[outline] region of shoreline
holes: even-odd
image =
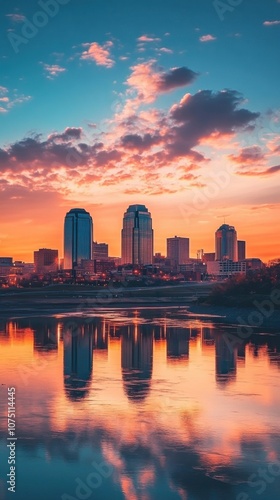
[[[133,298],[118,298],[104,299],[97,301],[94,298],[83,301],[75,299],[69,300],[58,298],[51,300],[40,300],[24,303],[7,302],[1,304],[0,319],[18,319],[24,317],[47,317],[61,315],[82,316],[92,315],[95,311],[99,313],[114,310],[159,310],[157,311],[171,310],[174,314],[184,314],[186,318],[213,321],[220,323],[229,324],[239,326],[244,325],[259,330],[263,328],[278,330],[280,334],[280,310],[275,310],[267,317],[262,314],[255,308],[247,308],[220,306],[204,305],[198,305],[191,300],[170,298],[165,297],[148,299],[135,297]]]

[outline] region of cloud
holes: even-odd
[[[87,196],[91,185],[103,190],[107,186],[120,184],[120,189],[132,191],[143,184],[142,192],[147,194],[170,193],[185,188],[185,184],[202,186],[203,176],[198,168],[208,161],[201,151],[196,151],[197,146],[203,146],[203,142],[210,138],[219,148],[219,139],[246,129],[250,123],[253,128],[258,114],[243,108],[244,99],[238,92],[231,90],[215,92],[207,90],[192,94],[186,94],[181,101],[166,111],[155,109],[138,110],[119,121],[114,120],[105,132],[93,131],[89,140],[81,127],[67,127],[61,132],[52,132],[46,139],[39,135],[33,135],[19,140],[0,150],[0,178],[7,180],[12,184],[30,188],[59,190],[64,196],[83,195]],[[136,99],[141,99],[144,84],[144,99],[154,99],[155,95],[167,92],[190,82],[197,75],[187,68],[176,68],[166,71],[146,63],[142,68],[145,77],[136,81],[129,90],[136,92]],[[251,158],[262,155],[260,151],[253,148],[244,148],[232,158],[237,164],[239,156],[247,159],[247,165]],[[162,179],[168,180],[168,190],[162,186]],[[151,173],[153,175],[152,188],[148,186]]]
[[[21,103],[28,102],[32,98],[31,96],[19,95],[16,90],[10,91],[6,87],[0,86],[0,103],[3,103],[0,107],[0,113],[6,113],[11,109],[18,104],[23,104]]]
[[[262,150],[259,146],[254,146],[250,147],[247,147],[242,149],[238,155],[229,155],[229,159],[234,162],[240,164],[255,164],[255,163],[263,160],[265,156]]]
[[[51,134],[48,139],[51,140],[71,141],[71,140],[75,139],[77,140],[81,139],[82,133],[82,128],[71,127],[67,127],[64,131],[64,132],[60,134],[54,133],[56,134]]]
[[[47,78],[49,79],[53,79],[59,75],[60,74],[65,72],[66,70],[66,68],[60,66],[56,64],[56,65],[43,64],[43,67],[45,71],[47,74]]]
[[[167,141],[167,147],[172,155],[176,154],[180,156],[186,154],[196,145],[201,143],[203,139],[215,134],[216,140],[220,136],[234,134],[237,130],[241,129],[254,122],[259,117],[259,113],[255,113],[240,107],[243,102],[243,98],[239,93],[234,90],[224,90],[215,93],[209,90],[203,90],[193,95],[189,94],[185,95],[179,104],[172,107],[170,113],[173,124],[169,132],[169,138]]]
[[[161,47],[159,50],[159,52],[165,53],[168,54],[173,54],[173,50],[170,49],[165,47]]]
[[[265,26],[271,26],[280,25],[280,20],[275,20],[273,21],[266,21],[262,24]]]
[[[263,176],[272,175],[276,173],[280,172],[280,165],[275,165],[277,166],[273,166],[261,171],[262,170],[240,170],[236,172],[238,175],[247,176]]]
[[[153,36],[144,35],[140,36],[137,40],[139,42],[149,43],[154,42],[159,42],[162,40],[159,38],[157,38]]]
[[[110,50],[113,44],[110,40],[103,45],[101,45],[95,42],[88,44],[83,44],[83,46],[88,46],[87,50],[82,53],[81,58],[83,60],[93,60],[96,64],[100,66],[104,66],[110,69],[115,63],[111,56]]]
[[[15,13],[11,13],[13,14],[7,14],[6,17],[10,18],[12,21],[16,23],[20,22],[24,22],[26,19],[27,18],[23,15]]]
[[[167,92],[173,89],[191,84],[196,78],[198,74],[186,67],[177,67],[179,68],[174,68],[160,75],[159,84],[158,88],[160,92]]]
[[[1,95],[8,93],[8,89],[6,87],[2,86],[0,86],[0,94],[3,94]]]
[[[191,84],[197,76],[197,73],[186,67],[173,68],[168,71],[164,71],[156,66],[155,62],[153,59],[152,61],[141,63],[132,67],[132,72],[126,82],[127,85],[132,89],[136,90],[140,99],[146,102],[153,102],[159,94],[171,91],[173,89]]]
[[[159,144],[159,143],[162,139],[159,135],[155,135],[153,136],[149,133],[147,133],[142,136],[135,134],[130,134],[126,135],[121,138],[121,144],[124,148],[133,150],[134,149],[140,151],[144,151],[149,149],[155,145]]]
[[[200,42],[208,42],[215,41],[217,38],[214,36],[210,34],[206,34],[208,35],[204,35],[199,38]]]

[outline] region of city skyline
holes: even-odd
[[[73,208],[64,216],[64,252],[60,253],[57,249],[51,249],[44,246],[38,251],[33,250],[34,260],[36,255],[42,252],[41,259],[50,259],[48,252],[58,252],[58,257],[64,261],[63,265],[64,269],[73,269],[76,265],[80,266],[83,260],[119,258],[123,264],[146,265],[153,263],[154,257],[161,255],[180,265],[192,259],[203,260],[204,255],[213,255],[216,261],[226,260],[239,261],[252,258],[260,258],[257,256],[247,255],[247,241],[238,239],[238,233],[233,225],[223,224],[214,231],[213,238],[213,245],[212,252],[205,251],[202,246],[198,249],[191,248],[191,240],[190,235],[165,235],[165,252],[159,252],[154,246],[154,233],[152,215],[146,206],[138,203],[127,208],[123,215],[123,222],[119,237],[121,251],[119,255],[114,255],[109,251],[109,243],[96,241],[94,232],[95,220],[90,213],[83,208]],[[11,258],[18,262],[13,256],[4,259]],[[46,250],[46,256],[43,255]]]
[[[109,243],[111,255],[120,255],[120,230],[124,208],[140,201],[152,212],[155,230],[155,250],[164,254],[167,236],[176,234],[192,238],[192,257],[202,245],[206,252],[213,252],[213,235],[226,213],[226,222],[236,227],[241,238],[246,239],[248,255],[267,261],[279,257],[280,239],[279,225],[280,125],[280,107],[278,85],[280,69],[277,64],[280,28],[280,4],[278,0],[254,1],[254,8],[247,2],[221,9],[216,2],[176,0],[175,4],[143,1],[137,8],[137,15],[127,0],[104,7],[102,2],[53,1],[56,8],[50,14],[45,1],[11,1],[3,6],[0,52],[1,69],[0,90],[0,120],[1,130],[0,153],[0,255],[13,255],[15,259],[29,261],[35,248],[57,248],[62,256],[63,238],[60,221],[72,206],[83,206],[94,215],[96,240]]]

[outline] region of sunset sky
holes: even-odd
[[[280,189],[280,69],[279,58],[280,36],[280,0],[242,0],[238,1],[186,0],[150,1],[52,0],[4,0],[1,4],[0,63],[0,255],[31,262],[38,247],[58,248],[62,258],[64,215],[70,208],[81,207],[89,211],[94,219],[94,240],[109,243],[110,256],[119,256],[122,218],[129,204],[145,204],[152,214],[155,237],[155,251],[166,254],[166,238],[176,235],[190,237],[192,258],[201,247],[207,252],[214,251],[214,232],[225,220],[236,227],[238,238],[247,240],[247,256],[268,259],[280,257]]]

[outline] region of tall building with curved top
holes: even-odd
[[[80,264],[82,259],[92,259],[93,226],[93,221],[91,216],[85,209],[76,208],[69,211],[65,216],[64,229],[64,269],[73,269],[75,266]]]
[[[122,238],[122,264],[148,265],[153,263],[153,237],[152,220],[151,215],[145,205],[130,205],[124,215],[123,221]]]
[[[228,260],[237,261],[237,233],[234,227],[224,224],[215,232],[215,249],[216,247],[215,257],[217,261]]]

